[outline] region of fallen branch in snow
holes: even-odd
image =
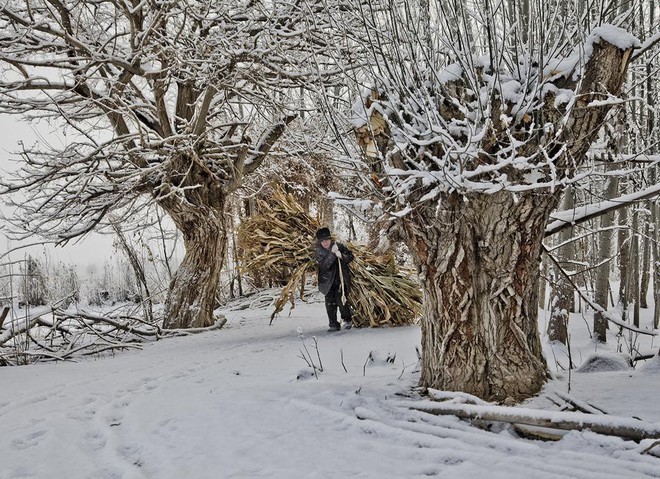
[[[653,449],[660,446],[660,440],[652,443],[649,447],[645,448],[642,452],[642,454],[650,454],[657,457],[660,457],[660,451],[652,452]]]
[[[215,317],[215,321],[213,325],[206,327],[195,328],[179,329],[165,329],[159,328],[160,332],[159,338],[170,336],[185,336],[187,335],[203,333],[215,330],[220,329],[226,324],[227,320],[224,315],[218,315]]]
[[[431,388],[428,388],[426,392],[432,400],[441,402],[446,401],[453,401],[451,403],[481,405],[489,405],[489,403],[476,396],[464,392],[454,391],[443,391]]]
[[[564,411],[566,406],[570,406],[573,411],[577,411],[588,414],[602,415],[608,413],[602,409],[587,402],[574,398],[567,394],[557,391],[553,393],[565,403],[563,404],[554,403],[560,406]],[[550,396],[548,398],[552,400]]]
[[[31,318],[22,320],[22,324],[16,325],[13,322],[10,327],[0,335],[0,347],[7,343],[16,337],[28,331],[32,328],[37,324],[39,320],[39,316]]]
[[[446,404],[430,403],[410,405],[410,409],[436,415],[452,415],[464,419],[502,422],[563,430],[590,430],[596,433],[615,436],[636,441],[640,441],[644,439],[660,439],[660,427],[634,419],[603,415],[595,415],[576,412],[553,412],[524,408],[517,408],[493,405]]]
[[[639,354],[632,359],[633,363],[635,363],[642,360],[646,360],[651,359],[657,356],[660,356],[660,350],[659,350],[655,352],[650,352],[643,354]]]
[[[145,321],[141,318],[124,314],[108,315],[95,314],[83,311],[75,313],[55,308],[32,317],[15,320],[0,334],[0,365],[15,365],[42,360],[71,360],[77,355],[84,356],[131,348],[140,348],[143,340],[202,333],[222,328],[228,320],[220,314],[212,326],[202,328],[180,329],[163,329],[159,324]]]

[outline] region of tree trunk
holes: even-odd
[[[546,279],[548,276],[549,271],[548,262],[548,258],[544,255],[541,260],[540,275],[538,282],[539,296],[539,308],[545,310],[546,308],[546,292],[548,283]]]
[[[620,280],[618,304],[620,304],[622,309],[622,319],[627,322],[628,316],[628,292],[627,288],[628,284],[630,253],[630,232],[628,228],[628,207],[623,207],[618,212],[618,223],[620,227],[618,231],[618,241],[619,259],[618,263]]]
[[[639,304],[641,308],[648,309],[648,301],[647,299],[650,282],[650,270],[651,248],[651,243],[650,236],[651,230],[649,220],[645,215],[643,222],[643,235],[639,238],[642,242],[642,249],[640,270],[641,268]],[[653,202],[649,200],[648,204],[648,210],[651,211]]]
[[[568,344],[568,324],[570,312],[574,310],[574,290],[573,286],[568,279],[559,269],[560,267],[568,272],[570,263],[575,257],[575,249],[573,243],[569,243],[558,248],[558,265],[553,265],[553,284],[551,298],[551,314],[547,330],[549,341],[558,341],[564,344]],[[560,210],[565,211],[571,210],[575,208],[574,193],[572,189],[568,188],[565,192],[561,203]],[[573,228],[566,228],[559,233],[559,244],[565,243],[571,239],[573,234]]]
[[[171,213],[183,235],[185,247],[185,254],[182,262],[170,283],[170,289],[165,308],[165,328],[185,328],[210,326],[214,323],[213,313],[216,303],[215,297],[221,270],[225,256],[226,242],[226,228],[223,216],[224,212],[222,208],[200,208],[193,211]]]
[[[599,233],[598,258],[598,267],[596,275],[595,301],[605,310],[609,309],[609,298],[611,289],[610,282],[610,259],[612,252],[612,228],[614,224],[615,213],[613,211],[603,214],[600,220],[601,232]],[[601,312],[595,312],[594,317],[593,332],[597,341],[605,343],[607,339],[608,322]],[[618,179],[614,176],[608,176],[605,189],[605,199],[608,200],[616,196],[618,189]],[[608,166],[608,170],[614,168]]]
[[[511,193],[501,192],[496,194],[472,195],[465,203],[462,196],[451,194],[443,204],[442,217],[437,219],[435,208],[419,209],[413,213],[413,223],[408,223],[409,245],[419,267],[424,295],[424,307],[422,319],[422,386],[445,390],[463,391],[486,399],[509,403],[528,397],[538,392],[545,380],[546,368],[542,355],[537,323],[537,305],[540,250],[547,218],[556,200],[556,195],[524,194],[516,198]]]
[[[632,232],[630,250],[630,258],[631,262],[629,268],[627,291],[628,299],[631,304],[631,313],[633,317],[633,323],[635,327],[640,327],[640,315],[639,296],[640,292],[639,249],[639,236],[638,232],[639,224],[639,211],[634,211],[632,216]]]
[[[652,211],[653,235],[652,257],[653,259],[653,288],[654,306],[653,325],[654,329],[660,328],[660,209],[654,200]]]
[[[322,197],[318,199],[318,208],[320,215],[320,221],[321,225],[328,227],[331,231],[335,231],[334,216],[334,202],[330,199]]]

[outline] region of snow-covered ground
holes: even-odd
[[[587,432],[570,432],[558,443],[521,439],[507,427],[488,433],[452,416],[435,416],[408,409],[417,399],[412,392],[418,378],[416,348],[420,342],[419,326],[327,333],[323,302],[299,303],[289,317],[287,311],[269,327],[270,309],[225,309],[228,322],[223,330],[146,344],[143,350],[121,353],[103,359],[0,368],[0,478],[76,479],[327,478],[413,478],[420,477],[512,479],[583,478],[587,479],[660,477],[660,459],[640,452],[650,445]],[[570,396],[593,403],[615,416],[636,416],[660,428],[660,361],[657,357],[633,370],[602,372],[571,372]],[[572,354],[574,362],[582,364],[593,350],[585,323],[580,319],[573,321]],[[567,392],[568,374],[560,371],[546,389]],[[553,410],[557,408],[541,395],[525,406]],[[304,353],[324,369],[315,377],[301,357]],[[562,360],[561,350],[547,346],[547,354]]]

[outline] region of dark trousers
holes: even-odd
[[[325,304],[330,326],[337,324],[337,309],[339,308],[341,317],[344,322],[350,322],[352,316],[348,301],[344,305],[342,302],[342,294],[340,284],[334,284],[325,296]]]

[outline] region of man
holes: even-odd
[[[351,277],[349,265],[354,257],[351,251],[342,244],[333,241],[329,229],[324,227],[319,229],[316,233],[317,242],[316,251],[316,256],[318,264],[318,290],[325,295],[325,302],[329,323],[329,332],[339,331],[341,327],[337,319],[337,309],[339,309],[345,330],[352,327],[351,318],[352,314],[347,300],[350,289]]]

